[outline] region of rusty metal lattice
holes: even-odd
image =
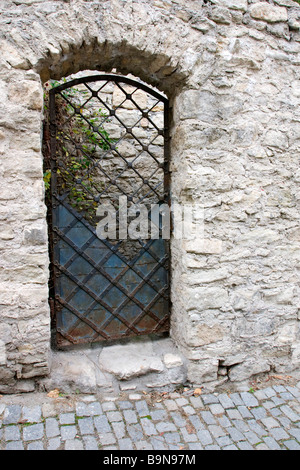
[[[51,204],[51,234],[53,279],[57,345],[61,347],[73,344],[106,341],[137,335],[165,332],[169,330],[169,243],[160,236],[156,239],[116,240],[99,239],[96,232],[97,217],[96,208],[99,204],[109,200],[118,212],[118,196],[126,196],[128,206],[142,202],[147,205],[169,203],[168,174],[168,99],[148,86],[131,79],[114,75],[94,75],[73,80],[51,89],[49,95],[50,122]],[[104,97],[112,88],[117,92],[118,102],[114,105]],[[162,122],[157,121],[157,109],[161,110]]]

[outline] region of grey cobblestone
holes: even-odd
[[[33,406],[1,403],[0,397],[0,450],[101,450],[196,450],[300,450],[300,383],[295,387],[274,386],[254,392],[208,394],[201,396],[182,396],[178,393],[163,395],[158,401],[140,395],[133,400],[128,397],[119,401],[100,401],[92,396],[79,398],[77,403],[68,403],[66,407],[56,408],[57,403],[34,404]]]

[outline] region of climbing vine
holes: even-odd
[[[94,221],[97,204],[97,195],[101,191],[103,183],[97,170],[97,163],[105,151],[110,150],[110,145],[117,141],[111,138],[102,123],[109,122],[107,113],[97,106],[83,106],[89,102],[90,92],[85,89],[70,87],[56,94],[56,115],[57,131],[56,135],[57,145],[56,155],[57,159],[57,189],[60,194],[67,194],[67,199],[71,206],[79,212],[84,213],[85,218],[90,221]],[[49,91],[65,82],[65,78],[62,82],[51,80],[45,84],[44,98],[45,114],[48,115],[49,102]],[[50,162],[44,167],[44,182],[46,194],[46,198],[49,198],[51,179],[51,173]]]

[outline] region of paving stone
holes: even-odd
[[[298,388],[290,386],[287,386],[287,389],[294,397],[299,398],[300,398],[300,390],[299,392]]]
[[[168,414],[167,413],[164,409],[158,409],[160,410],[155,410],[150,412],[150,417],[151,415],[152,420],[155,420],[154,421],[167,419]]]
[[[47,450],[58,450],[61,444],[61,439],[58,437],[54,438],[49,439]]]
[[[104,415],[99,415],[101,416],[94,417],[94,423],[98,433],[100,434],[98,435],[102,435],[106,433],[110,433],[111,431],[111,427],[106,416]]]
[[[181,442],[181,438],[178,432],[168,432],[164,433],[164,438],[167,444],[178,444]],[[183,446],[183,443],[182,444]]]
[[[237,447],[233,444],[228,446],[227,446],[222,449],[222,450],[226,450],[230,451],[235,450],[239,450],[238,447]]]
[[[58,421],[54,418],[48,418],[45,420],[45,424],[46,434],[47,438],[52,438],[57,436],[60,435],[60,430],[58,425]]]
[[[227,428],[228,433],[229,433],[231,438],[234,442],[238,442],[244,440],[246,440],[245,436],[237,429],[233,427],[229,428]]]
[[[278,397],[272,397],[272,400],[275,406],[279,406],[285,403],[285,401]]]
[[[179,413],[173,412],[171,412],[170,415],[174,422],[176,426],[181,427],[186,426],[187,422],[187,419]],[[198,419],[199,423],[201,423],[198,417],[193,415],[194,417],[194,418]],[[188,420],[192,422],[192,420],[193,418],[191,417],[188,418],[192,418]]]
[[[150,441],[152,445],[154,450],[165,450],[168,448],[166,443],[163,437],[159,436],[160,437],[152,437],[150,440]]]
[[[230,394],[230,398],[232,402],[233,402],[235,406],[243,406],[244,404],[243,400],[241,398],[240,394],[236,392],[237,393],[234,393]]]
[[[227,409],[231,408],[235,408],[235,405],[231,398],[226,394],[220,394],[218,397],[218,399],[220,403],[223,407],[223,408]],[[243,404],[242,402],[241,404]]]
[[[117,409],[116,404],[113,402],[104,402],[106,403],[102,403],[102,408],[103,412],[112,411],[116,411]]]
[[[244,403],[247,407],[255,407],[259,406],[259,402],[258,401],[253,394],[252,394],[248,392],[241,392],[241,397]]]
[[[295,413],[289,406],[285,405],[284,405],[280,407],[280,409],[291,421],[296,422],[300,420],[300,416]]]
[[[200,413],[202,418],[205,422],[205,423],[209,425],[210,424],[217,424],[215,419],[211,412],[209,411],[201,411]]]
[[[136,442],[141,440],[145,437],[144,436],[143,430],[140,424],[134,424],[136,425],[131,425],[127,426],[127,431],[129,435],[133,442]]]
[[[97,416],[102,414],[103,412],[102,408],[99,402],[91,402],[93,403],[89,403],[87,407],[87,412],[90,414],[87,416]]]
[[[189,449],[192,450],[203,450],[203,448],[200,443],[190,443],[189,445]]]
[[[68,425],[75,424],[75,414],[73,413],[64,413],[59,415],[59,421],[61,425]]]
[[[23,407],[22,410],[22,420],[24,420],[30,423],[37,423],[41,422],[42,418],[42,409],[40,406],[36,406],[34,407]]]
[[[60,431],[61,429],[61,439],[64,441],[68,440],[72,441],[75,437],[77,434],[77,430],[76,426],[70,425],[63,425],[65,426],[61,426]]]
[[[241,432],[244,433],[249,431],[249,427],[247,423],[248,422],[246,422],[242,420],[233,420],[232,423],[233,426]]]
[[[170,411],[174,411],[178,409],[178,406],[176,402],[172,400],[165,400],[164,405],[165,403],[166,408]]]
[[[162,423],[159,423],[154,426],[154,425],[151,420],[150,420],[146,418],[142,418],[140,421],[142,427],[144,432],[147,436],[151,436],[157,434],[158,432],[158,425]],[[165,430],[169,430],[167,426]],[[159,431],[160,432],[165,432],[163,431]],[[176,429],[174,425],[173,425],[175,429]],[[167,422],[166,424],[168,424]]]
[[[264,389],[264,393],[266,396],[268,398],[276,396],[276,392],[273,387],[268,387]]]
[[[5,427],[4,432],[4,439],[7,441],[19,441],[21,437],[20,431],[18,426],[16,425],[13,425]]]
[[[187,414],[187,415],[191,415],[196,414],[196,413],[195,409],[192,406],[188,405],[190,406],[185,406],[182,408],[183,412]]]
[[[123,439],[120,439],[118,442],[120,451],[121,450],[134,450],[133,444],[131,440],[127,438]]]
[[[10,405],[6,406],[3,417],[3,423],[4,425],[11,424],[17,424],[21,418],[21,413],[22,409],[21,406],[17,405]]]
[[[261,427],[255,420],[248,420],[248,422],[247,423],[250,429],[251,430],[260,437],[266,435],[266,430]]]
[[[275,440],[277,441],[285,439],[288,439],[290,437],[284,429],[280,428],[275,428],[270,430],[270,433]]]
[[[242,406],[238,406],[237,408],[243,418],[252,418],[253,415],[252,415],[250,411],[245,405],[240,405]],[[256,409],[255,407],[254,409]]]
[[[225,446],[232,445],[232,441],[229,436],[226,435],[218,438],[216,438],[216,440],[218,444],[221,448]]]
[[[296,428],[292,428],[290,429],[289,430],[289,434],[290,434],[296,438],[296,440],[300,442],[300,429]]]
[[[281,448],[279,444],[275,441],[275,439],[269,436],[264,438],[264,441],[270,450],[280,450]]]
[[[262,443],[258,444],[255,448],[257,450],[270,450],[268,446],[266,444]]]
[[[197,432],[197,435],[200,441],[203,446],[211,444],[213,442],[212,437],[208,431],[206,430],[201,430]]]
[[[257,408],[252,408],[251,411],[252,414],[256,420],[260,420],[267,417],[267,413],[265,409],[262,407],[255,407]]]
[[[138,420],[136,412],[133,410],[124,410],[123,415],[126,423],[129,424],[137,423]]]
[[[93,420],[91,417],[88,417],[84,418],[78,419],[78,425],[80,430],[80,434],[83,435],[92,435],[94,432],[94,425]]]
[[[139,440],[141,441],[135,443],[136,449],[139,450],[153,450],[153,446],[147,442],[143,440]]]
[[[198,438],[196,434],[192,433],[189,433],[187,429],[185,427],[181,427],[180,430],[183,437],[184,441],[188,443],[191,442],[197,442]]]
[[[31,442],[29,445],[28,443],[27,450],[35,450],[37,451],[44,450],[44,445],[42,441],[36,441],[35,442]]]
[[[34,441],[42,439],[44,434],[44,428],[43,424],[32,424],[34,425],[24,426],[23,429],[23,439],[26,441]]]
[[[5,449],[8,450],[15,451],[20,450],[24,450],[24,445],[22,441],[12,441],[7,443]]]
[[[205,429],[205,425],[203,423],[200,419],[199,416],[195,415],[191,415],[190,417],[189,415],[189,422],[193,425],[196,430],[197,431],[203,429]]]
[[[288,429],[290,426],[291,428],[292,423],[290,419],[285,416],[279,415],[278,414],[277,419],[280,423],[281,427]]]
[[[121,410],[125,410],[132,409],[134,405],[131,402],[127,401],[120,401],[119,400],[118,405]]]
[[[283,444],[290,450],[300,450],[300,446],[299,443],[298,443],[294,440],[286,440],[288,441],[284,441]]]
[[[249,442],[245,441],[242,441],[238,442],[237,446],[238,446],[240,450],[253,450],[253,448],[250,444]]]
[[[232,420],[233,419],[242,419],[242,417],[238,410],[236,409],[228,409],[227,412],[228,418]]]
[[[223,427],[226,428],[233,426],[232,425],[231,421],[225,416],[221,416],[223,417],[218,417],[219,424]]]
[[[113,430],[117,438],[117,439],[121,439],[125,437],[126,432],[125,431],[125,424],[122,422],[113,422],[112,424]]]
[[[80,450],[84,450],[83,442],[78,439],[75,439],[71,440],[66,440],[65,445],[65,450],[76,450],[74,451]]]
[[[99,436],[100,441],[103,446],[113,444],[116,442],[116,439],[113,433],[111,433],[107,432]]]
[[[211,404],[209,407],[212,414],[215,415],[222,415],[225,411],[222,405],[218,404]]]
[[[164,421],[166,422],[161,422],[156,424],[157,431],[160,433],[165,432],[172,431],[176,431],[176,427],[173,423]]]
[[[175,400],[177,405],[181,407],[189,404],[189,401],[185,398],[178,398]]]
[[[122,421],[123,419],[122,414],[118,411],[110,411],[106,413],[108,420],[110,423],[115,422]]]
[[[83,437],[83,441],[85,450],[99,450],[99,446],[97,441],[95,437],[91,435],[86,435],[84,436]]]
[[[204,405],[200,397],[190,397],[189,399],[193,407],[199,409],[199,408],[203,408]]]
[[[216,425],[209,425],[208,428],[209,432],[211,433],[214,438],[220,437],[226,435],[226,433],[220,426]]]
[[[208,395],[202,395],[201,397],[204,404],[205,405],[211,404],[215,404],[218,403],[218,396],[216,395],[210,394],[206,394]]]
[[[271,417],[268,417],[261,420],[262,424],[269,430],[273,428],[279,427],[279,423],[275,419]]]
[[[141,416],[146,416],[150,414],[150,412],[146,401],[142,400],[144,401],[136,401],[135,404],[136,409],[140,417]]]

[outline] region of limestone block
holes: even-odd
[[[217,23],[229,25],[231,21],[231,16],[230,11],[229,11],[225,8],[217,7],[213,7],[210,13],[209,14],[209,18],[213,21]]]
[[[228,374],[231,381],[234,382],[238,382],[246,380],[250,378],[251,376],[270,371],[271,367],[268,361],[257,358],[251,358],[240,364],[231,367]]]
[[[219,269],[215,269],[207,270],[201,269],[196,272],[191,273],[187,273],[184,277],[185,282],[190,284],[191,285],[198,285],[204,283],[209,283],[226,279],[226,277],[227,279],[229,274],[227,269],[225,268],[221,268]]]
[[[33,245],[42,245],[46,244],[48,239],[47,232],[47,228],[45,224],[41,224],[43,225],[30,226],[26,226],[24,229],[24,243],[28,245],[28,244]]]
[[[215,343],[222,340],[225,334],[225,330],[221,326],[217,324],[213,325],[209,325],[202,323],[197,323],[195,322],[190,330],[187,335],[186,341],[188,345],[194,347],[198,347]]]
[[[188,366],[188,373],[187,371],[188,380],[192,383],[200,384],[212,381],[217,380],[218,367],[219,361],[216,359],[205,359],[207,360],[196,362],[191,362]]]
[[[0,340],[0,364],[1,366],[6,365],[7,359],[6,353],[6,349],[4,341]]]
[[[163,363],[159,357],[154,355],[152,343],[148,341],[138,341],[138,342],[125,345],[117,345],[105,347],[101,353],[99,359],[99,363],[101,368],[110,373],[111,373],[121,380],[127,380],[144,375],[151,372],[162,372],[164,369]]]
[[[40,83],[32,80],[25,80],[12,83],[9,87],[8,93],[8,97],[12,103],[22,103],[30,109],[38,111],[41,111],[43,106],[43,96],[42,89]]]
[[[287,149],[288,147],[288,140],[287,135],[280,131],[271,130],[266,133],[265,139],[264,141],[265,145],[272,147],[277,147],[280,149]]]
[[[222,240],[216,239],[199,239],[195,240],[189,240],[183,241],[183,247],[188,253],[205,254],[218,254],[222,253]]]
[[[214,2],[215,4],[229,8],[233,10],[239,10],[244,12],[247,11],[248,5],[248,4],[247,0],[214,0]]]
[[[188,289],[187,294],[187,309],[190,310],[195,309],[199,311],[210,309],[215,309],[220,308],[224,306],[228,300],[228,294],[226,289],[219,287],[198,287],[193,289]]]
[[[273,6],[266,2],[259,2],[251,5],[249,10],[252,18],[270,23],[283,22],[288,20],[287,10],[283,7]]]
[[[177,355],[170,353],[166,353],[168,354],[165,354],[163,359],[164,363],[167,368],[168,369],[180,366],[183,364],[181,357]]]
[[[96,369],[94,363],[84,354],[74,354],[66,352],[61,353],[56,353],[52,355],[51,374],[47,380],[46,385],[49,390],[56,388],[66,392],[79,390],[83,393],[95,393],[97,388],[96,375]]]

